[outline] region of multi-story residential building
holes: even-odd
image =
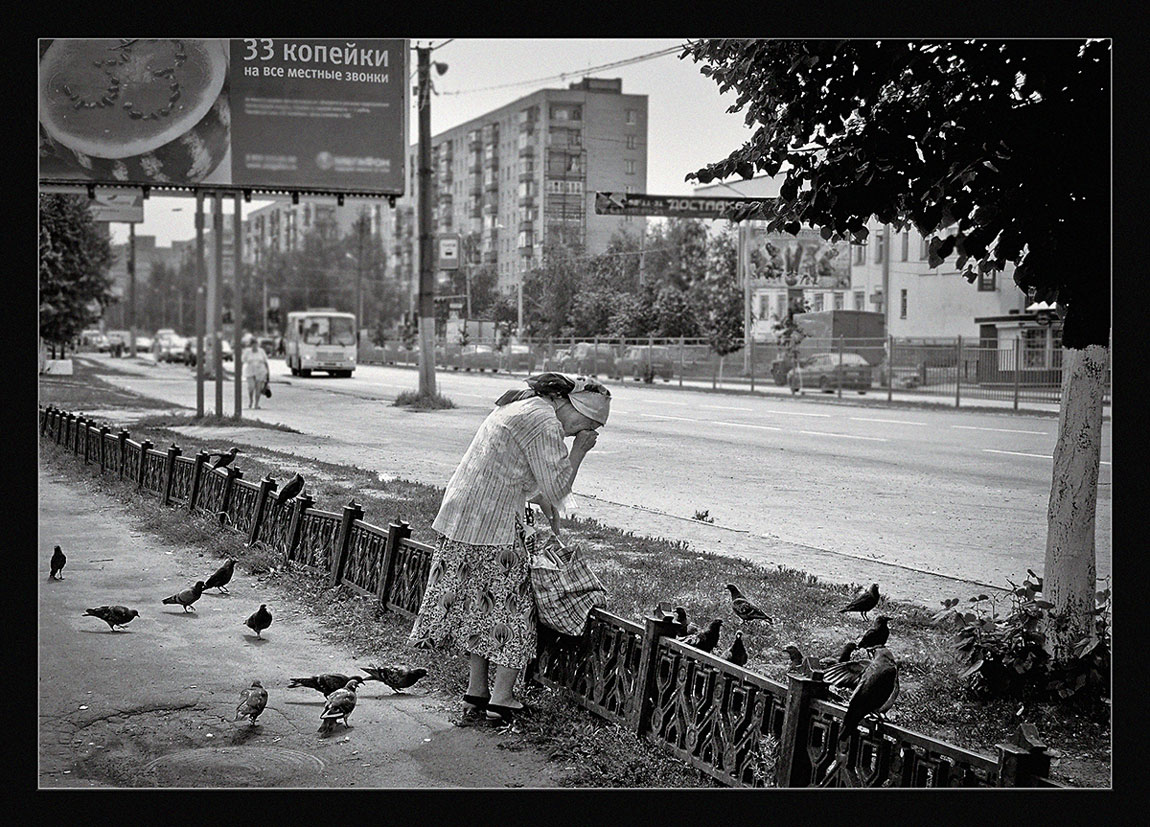
[[[499,290],[515,290],[524,273],[540,263],[544,246],[555,242],[578,246],[591,255],[604,251],[612,235],[620,230],[642,233],[644,219],[594,214],[594,191],[646,191],[647,161],[647,95],[623,94],[621,79],[586,78],[563,89],[543,89],[432,137],[433,233],[460,233],[466,264],[495,266]],[[407,155],[407,194],[397,202],[395,240],[406,252],[396,257],[399,277],[418,278],[418,145],[411,146]]]
[[[152,272],[157,265],[162,264],[173,270],[179,266],[181,252],[176,241],[172,246],[157,246],[155,236],[136,234],[134,240],[135,275],[137,296],[143,295],[151,281]],[[114,328],[126,328],[128,319],[127,302],[129,294],[129,282],[128,265],[131,254],[128,241],[120,244],[112,244],[113,262],[108,271],[113,280],[112,293],[121,300],[106,311],[105,325]]]

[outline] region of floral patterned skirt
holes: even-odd
[[[439,645],[452,641],[467,652],[479,655],[498,665],[519,669],[536,657],[536,614],[526,551],[520,542],[504,545],[475,545],[451,540],[440,535],[431,562],[427,584],[419,611],[407,642],[412,646]]]

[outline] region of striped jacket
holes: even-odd
[[[515,542],[515,518],[522,513],[528,499],[538,491],[552,504],[559,505],[570,491],[574,474],[563,439],[562,426],[550,401],[538,396],[499,406],[485,419],[448,483],[440,509],[431,528],[452,540],[479,545],[501,545]]]

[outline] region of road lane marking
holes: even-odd
[[[1048,435],[1047,432],[1043,432],[1015,429],[1008,429],[972,426],[951,425],[950,428],[961,429],[988,431],[1012,433],[1017,433],[1043,435]]]
[[[868,421],[893,424],[914,425],[925,425],[929,423],[909,421],[862,417],[849,417],[849,419],[857,421]]]
[[[1052,455],[1042,455],[1030,453],[991,449],[982,449],[986,452],[1014,455],[1048,459],[1052,460],[1053,459]],[[1100,461],[1100,465],[1111,465],[1111,461]]]
[[[769,426],[743,423],[739,423],[719,421],[714,421],[713,424],[737,427],[744,427],[777,431],[783,431],[783,428],[776,426]]]
[[[644,417],[666,419],[696,422],[705,421],[692,418],[663,415],[640,413],[639,415]]]
[[[754,409],[742,407],[723,406],[713,405],[702,405],[698,407],[704,408],[724,410],[745,411],[751,411]]]
[[[814,435],[837,437],[875,441],[890,441],[885,438],[861,436],[827,432],[819,432],[806,430],[802,430],[798,433]]]
[[[828,418],[831,414],[815,413],[811,413],[792,411],[784,411],[768,409],[760,411],[762,413],[773,414],[803,416]]]

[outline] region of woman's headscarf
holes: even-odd
[[[532,397],[539,396],[550,398],[565,397],[579,413],[601,424],[605,424],[609,415],[611,393],[604,385],[590,378],[553,372],[548,372],[526,378],[527,390],[509,390],[497,399],[495,405],[500,406]]]

